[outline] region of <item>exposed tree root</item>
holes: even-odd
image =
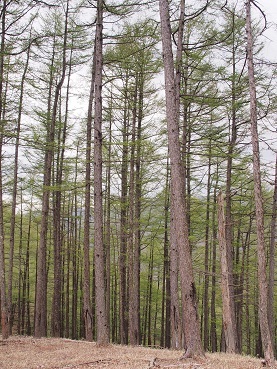
[[[191,359],[196,359],[194,360],[206,358],[205,353],[201,350],[195,350],[188,348],[185,352],[180,358],[180,360]]]

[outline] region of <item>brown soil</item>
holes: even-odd
[[[263,368],[262,361],[258,359],[245,356],[221,354],[206,354],[206,358],[199,360],[179,360],[183,352],[170,350],[139,347],[131,347],[116,345],[110,345],[106,347],[99,347],[94,343],[64,339],[49,338],[37,339],[30,337],[11,337],[5,341],[0,341],[0,369],[85,369],[89,368],[104,369],[148,369],[153,368],[176,369],[249,369]]]

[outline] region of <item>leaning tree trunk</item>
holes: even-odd
[[[263,348],[266,364],[270,366],[274,364],[274,354],[268,317],[268,284],[266,270],[266,256],[264,232],[264,214],[261,182],[260,159],[259,142],[257,122],[257,107],[256,88],[254,72],[253,51],[253,39],[251,23],[251,0],[246,0],[246,23],[247,45],[247,57],[250,100],[250,113],[251,133],[253,156],[253,167],[254,189],[256,220],[257,244],[258,274],[259,294],[259,321]]]
[[[201,340],[199,320],[198,321],[196,290],[194,282],[192,261],[188,233],[187,217],[184,190],[185,179],[179,137],[178,116],[176,94],[176,85],[174,75],[174,65],[172,47],[170,18],[169,13],[169,5],[167,0],[159,0],[160,10],[161,28],[165,82],[166,106],[166,112],[168,135],[169,153],[171,169],[171,183],[172,187],[171,194],[171,203],[174,219],[174,232],[175,230],[179,257],[181,287],[184,323],[184,329],[186,344],[186,351],[183,357],[187,357],[200,356],[204,355]]]

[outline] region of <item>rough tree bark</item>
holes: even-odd
[[[176,217],[174,215],[173,210],[171,205],[170,214],[170,227],[169,254],[170,286],[170,334],[171,338],[170,343],[170,347],[174,349],[182,349],[182,324],[181,320],[179,292],[179,280],[178,276],[179,272],[178,253],[178,248],[175,229],[174,230]],[[172,200],[172,185],[170,188],[170,197]]]
[[[2,155],[3,135],[1,132],[0,139],[0,281],[1,303],[1,316],[2,338],[7,339],[9,335],[8,316],[8,311],[6,290],[5,271],[4,241],[4,234],[3,211],[2,182]],[[1,25],[1,38],[0,61],[0,123],[1,131],[4,123],[3,114],[4,109],[3,108],[4,104],[3,99],[3,83],[4,65],[5,43],[5,30],[6,26],[5,24],[6,14],[7,2],[8,1],[4,0],[3,3],[1,15],[2,16]]]
[[[170,297],[170,315],[171,343],[171,347],[175,349],[182,349],[183,333],[183,328],[181,316],[179,296],[178,289],[179,291],[179,258],[177,237],[177,233],[174,229],[176,226],[176,216],[174,216],[172,207],[170,211],[171,216],[170,227],[171,227],[169,247],[170,247]],[[181,0],[180,5],[180,15],[178,25],[178,36],[176,58],[175,87],[176,85],[176,111],[180,111],[180,96],[182,63],[183,41],[185,6],[185,1]],[[170,187],[171,193],[173,187]],[[186,147],[184,143],[183,148]],[[170,197],[172,198],[172,192]],[[179,120],[177,114],[177,119]]]
[[[198,318],[196,293],[193,274],[192,260],[189,242],[187,218],[184,191],[184,168],[181,156],[181,151],[179,137],[178,116],[176,96],[176,86],[174,74],[174,64],[172,48],[171,29],[169,11],[169,5],[167,0],[159,0],[160,10],[161,28],[165,83],[166,105],[166,112],[168,135],[169,153],[171,169],[171,205],[173,212],[176,236],[179,258],[180,276],[184,322],[184,329],[186,344],[186,350],[182,358],[204,355],[203,347],[201,342],[200,327]]]
[[[246,24],[247,46],[247,58],[249,85],[250,101],[250,112],[251,134],[253,157],[253,168],[254,190],[256,221],[257,245],[258,273],[259,297],[259,320],[262,343],[264,353],[265,361],[268,366],[274,366],[274,354],[268,317],[268,286],[267,275],[265,242],[264,231],[264,215],[262,191],[261,180],[260,159],[259,142],[257,118],[257,109],[256,86],[254,72],[253,43],[253,38],[251,20],[251,4],[254,0],[246,0]]]

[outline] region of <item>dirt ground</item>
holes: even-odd
[[[116,345],[110,345],[106,347],[100,347],[93,343],[82,341],[76,341],[65,339],[57,339],[51,338],[35,339],[31,337],[11,337],[6,341],[0,341],[0,369],[85,369],[89,368],[102,369],[145,369],[156,368],[179,369],[250,369],[263,368],[262,361],[258,359],[245,356],[221,354],[206,354],[206,358],[198,361],[192,360],[179,360],[183,352],[163,349],[153,349],[141,347],[131,347]]]

